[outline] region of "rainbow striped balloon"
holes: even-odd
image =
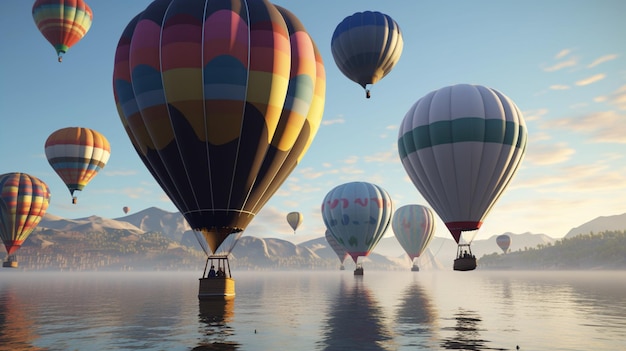
[[[73,203],[76,203],[76,197],[74,197],[74,190],[82,191],[83,189],[106,164],[110,157],[111,148],[109,142],[103,135],[96,131],[88,128],[76,127],[68,127],[56,131],[49,136],[45,144],[45,153],[49,163],[55,171],[65,183],[73,197]]]
[[[122,34],[116,51],[113,78],[114,95],[120,117],[130,139],[143,162],[192,227],[203,234],[213,253],[230,234],[241,233],[298,164],[310,145],[321,123],[325,94],[325,72],[320,54],[301,22],[289,11],[263,0],[242,0],[220,1],[156,0],[130,22]]]
[[[39,30],[46,39],[55,49],[57,53],[59,62],[62,62],[62,55],[66,53],[70,48],[84,37],[90,28],[93,20],[93,13],[89,6],[82,0],[36,0],[32,8],[32,16]]]
[[[50,198],[50,191],[48,187],[44,182],[37,178],[24,173],[15,172],[0,175],[0,236],[6,248],[8,255],[14,254],[21,246],[25,240],[36,227],[44,215],[48,207]]]

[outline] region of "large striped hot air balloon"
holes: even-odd
[[[111,150],[109,142],[103,135],[96,131],[88,128],[76,127],[68,127],[56,131],[51,134],[46,141],[45,146],[45,153],[48,161],[57,174],[59,175],[68,188],[72,197],[72,201],[75,205],[77,199],[74,195],[75,190],[82,191],[86,186],[106,164],[109,159]]]
[[[522,114],[513,101],[499,91],[478,85],[459,84],[434,91],[419,99],[407,113],[400,127],[398,145],[401,161],[410,178],[419,191],[444,222],[457,243],[461,240],[461,232],[478,230],[489,212],[510,182],[522,161],[527,141],[527,130]]]
[[[368,256],[378,243],[389,226],[392,217],[393,207],[391,199],[388,193],[377,185],[365,182],[351,182],[334,187],[325,197],[321,207],[322,217],[326,227],[338,243],[340,243],[356,263],[359,256]]]
[[[331,45],[332,54],[336,64],[344,75],[361,86],[366,90],[366,97],[370,98],[370,94],[367,85],[375,84],[390,72],[399,60],[403,49],[403,38],[398,24],[389,16],[379,12],[366,11],[356,13],[345,18],[336,28],[332,36]]]
[[[93,20],[93,13],[89,6],[82,0],[36,0],[32,8],[32,16],[39,30],[46,39],[55,49],[57,53],[59,62],[61,62],[63,56],[70,48],[84,37],[90,28]]]
[[[120,38],[115,57],[113,80],[114,95],[121,120],[135,149],[146,166],[194,230],[200,232],[214,253],[229,235],[239,235],[285,180],[306,152],[321,123],[325,92],[325,74],[321,57],[313,41],[297,18],[287,10],[262,0],[243,0],[221,1],[156,0],[130,22]]]
[[[24,173],[8,173],[0,175],[0,236],[5,246],[8,256],[8,260],[2,266],[9,267],[17,267],[17,261],[12,257],[36,227],[44,215],[49,205],[50,193],[48,186],[42,181],[37,178]]]
[[[435,230],[435,220],[433,212],[426,206],[416,205],[406,205],[399,208],[394,212],[391,223],[394,234],[398,241],[412,261],[419,257],[426,249],[434,236]]]

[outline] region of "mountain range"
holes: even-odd
[[[60,255],[83,256],[85,250],[101,261],[114,262],[119,266],[140,264],[142,259],[150,258],[156,261],[145,265],[163,267],[163,257],[167,256],[173,261],[168,264],[174,267],[184,261],[192,270],[202,266],[204,254],[191,229],[182,215],[152,207],[127,216],[111,219],[94,216],[76,219],[66,219],[47,213],[36,230],[26,242],[20,253],[21,261],[30,253],[40,255],[47,251]],[[239,268],[247,269],[290,268],[334,269],[339,265],[337,257],[323,237],[297,244],[278,238],[259,238],[245,235],[240,238],[232,253],[233,262]],[[363,259],[364,265],[371,265],[381,269],[406,269],[411,263],[394,236],[382,238],[369,257]],[[419,258],[418,265],[424,269],[440,269],[448,267],[456,254],[457,246],[452,239],[435,237],[426,252]],[[569,238],[577,235],[610,230],[626,230],[626,213],[619,215],[599,217],[574,228],[565,236]],[[553,243],[557,240],[547,234],[528,233],[502,233],[511,236],[510,253]],[[472,242],[472,251],[478,257],[502,252],[496,243],[496,234],[489,238]],[[349,257],[345,262],[347,267],[354,266]],[[115,259],[105,258],[116,252]],[[104,262],[99,267],[106,269]]]

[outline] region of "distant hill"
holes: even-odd
[[[74,219],[66,219],[50,214],[46,214],[35,231],[31,235],[17,255],[22,269],[95,270],[122,270],[126,269],[157,270],[180,270],[184,269],[202,270],[206,256],[200,247],[193,232],[181,214],[169,212],[153,207],[130,215],[114,219],[109,219],[96,216]],[[298,244],[275,238],[260,238],[243,235],[232,252],[232,266],[242,270],[283,269],[338,269],[339,259],[323,237]],[[372,253],[367,257],[361,258],[366,269],[385,270],[396,270],[409,269],[412,264],[394,236],[382,239]],[[456,243],[450,238],[435,237],[427,250],[417,261],[422,270],[450,269],[456,253]],[[567,240],[558,241],[544,234],[522,233],[504,233],[511,237],[511,246],[507,257],[512,257],[518,253],[542,251],[559,245]],[[626,214],[616,216],[600,217],[573,229],[567,234],[591,232],[598,233],[616,228],[626,229]],[[487,239],[473,241],[471,251],[488,267],[492,258],[503,256],[494,235]],[[353,269],[354,265],[350,257],[345,262],[346,269]]]
[[[565,236],[565,238],[571,238],[578,235],[583,234],[597,233],[603,231],[626,230],[626,213],[620,215],[606,216],[598,217],[592,220],[570,230]]]

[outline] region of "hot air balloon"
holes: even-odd
[[[374,84],[388,74],[397,63],[401,55],[403,47],[403,38],[398,24],[389,16],[379,12],[366,11],[356,13],[345,18],[336,28],[332,36],[331,45],[332,54],[336,64],[342,73],[351,80],[362,86],[366,91],[366,97],[370,98],[370,92],[367,88],[367,84]]]
[[[399,131],[398,149],[402,163],[413,183],[446,225],[455,240],[459,245],[462,232],[478,230],[489,212],[512,179],[522,160],[527,145],[527,130],[522,114],[513,101],[499,91],[478,85],[459,84],[434,91],[423,97],[414,104],[405,116]],[[475,269],[475,260],[469,251],[467,260],[460,260],[458,268],[462,268],[465,261],[467,270]],[[468,244],[463,243],[458,252],[460,256],[470,249]]]
[[[503,254],[507,252],[510,246],[511,240],[510,236],[505,234],[503,234],[496,237],[496,242],[497,244],[503,252]]]
[[[91,26],[93,18],[93,13],[89,6],[82,0],[36,0],[32,8],[32,16],[39,30],[46,39],[55,49],[57,53],[59,62],[62,62],[62,57],[70,48],[84,37]]]
[[[407,254],[413,263],[412,271],[420,271],[414,258],[418,258],[424,252],[434,236],[435,230],[435,221],[433,212],[427,207],[419,205],[406,205],[397,209],[393,215],[391,225],[396,238]]]
[[[239,235],[282,184],[301,159],[310,145],[321,123],[325,94],[325,75],[321,55],[298,19],[291,12],[263,0],[204,1],[156,0],[130,22],[120,38],[115,57],[113,80],[113,90],[121,121],[140,158],[194,230],[201,232],[213,254],[229,235]]]
[[[338,257],[341,265],[339,270],[343,270],[345,269],[344,264],[343,264],[345,260],[349,255],[343,247],[342,245],[337,242],[328,229],[325,232],[325,237],[328,243],[332,249]]]
[[[288,223],[292,228],[294,231],[294,235],[295,233],[297,228],[299,227],[303,220],[303,216],[301,213],[297,212],[291,212],[287,214],[286,218]]]
[[[77,199],[74,195],[75,190],[82,191],[85,187],[106,164],[109,159],[111,150],[109,142],[103,135],[96,131],[91,129],[79,127],[68,127],[56,131],[49,136],[45,144],[45,153],[49,163],[66,185],[72,196],[72,201],[75,205]]]
[[[126,215],[130,210],[130,207],[126,206],[123,207],[123,211]]]
[[[5,246],[8,256],[7,261],[3,262],[3,267],[17,267],[18,265],[14,255],[38,224],[44,215],[49,205],[50,191],[48,187],[44,182],[37,178],[24,173],[8,173],[0,175],[0,236]]]
[[[356,263],[359,256],[368,256],[375,247],[389,226],[393,211],[393,207],[391,199],[387,192],[377,185],[365,182],[350,182],[338,186],[333,189],[325,196],[321,208],[323,220],[327,228],[338,243],[342,245],[357,265],[356,276],[363,273],[362,267]]]

